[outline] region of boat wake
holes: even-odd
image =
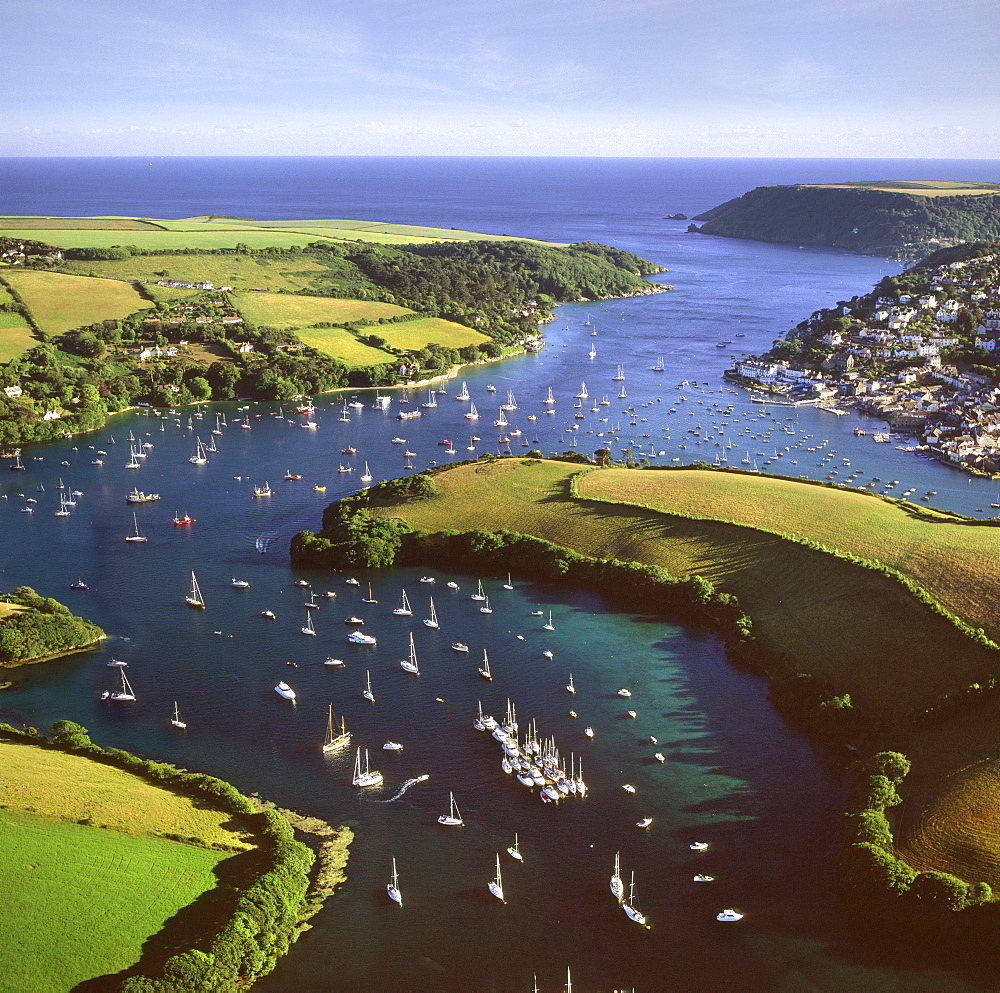
[[[410,779],[403,783],[395,795],[387,800],[374,802],[386,803],[390,803],[400,798],[409,788],[418,783],[425,781],[429,779],[429,775],[425,774],[415,778]]]

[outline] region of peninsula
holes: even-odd
[[[884,181],[760,187],[694,217],[704,223],[699,227],[693,223],[688,230],[706,234],[763,241],[841,248],[860,253],[912,259],[942,247],[979,240],[1000,239],[1000,185],[954,181]]]
[[[207,216],[177,220],[118,217],[0,217],[0,384],[0,444],[9,447],[101,427],[108,414],[139,403],[161,406],[229,399],[283,400],[342,388],[387,387],[437,376],[455,366],[541,349],[541,328],[559,302],[639,295],[669,289],[642,278],[665,270],[631,253],[591,242],[567,245],[449,230],[339,220],[265,221]]]

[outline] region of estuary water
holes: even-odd
[[[466,574],[392,569],[366,575],[296,572],[288,566],[287,541],[300,528],[316,528],[325,504],[358,488],[366,464],[375,480],[485,452],[628,450],[656,465],[706,461],[851,483],[987,517],[996,488],[852,432],[881,425],[817,410],[758,403],[720,378],[736,354],[758,352],[812,310],[864,291],[899,263],[838,252],[691,236],[665,213],[694,213],[764,183],[874,178],[996,178],[996,163],[636,160],[163,159],[145,160],[5,160],[0,163],[6,213],[355,217],[615,244],[663,264],[676,291],[637,299],[561,306],[540,354],[462,371],[431,398],[426,389],[395,393],[387,411],[375,409],[373,391],[325,396],[307,416],[286,405],[234,404],[120,414],[100,433],[28,449],[23,473],[0,472],[0,564],[7,586],[30,585],[102,625],[112,637],[99,651],[16,672],[16,686],[0,695],[0,719],[43,727],[62,717],[87,725],[95,740],[212,773],[287,806],[355,827],[347,883],[261,989],[270,991],[497,990],[563,989],[569,967],[576,990],[973,989],[954,972],[900,968],[851,947],[835,907],[832,870],[844,784],[772,710],[762,682],[728,667],[713,633],[607,609],[596,593]],[[549,804],[500,770],[500,746],[471,726],[479,707],[500,719],[511,700],[523,731],[531,721],[583,775],[589,793]],[[616,853],[648,923],[648,930],[628,919],[608,889]],[[350,785],[356,746],[367,748],[385,786],[363,792]],[[348,750],[322,755],[328,705],[354,736]],[[136,703],[100,701],[120,678],[109,657],[125,660]],[[347,643],[349,615],[362,617],[377,646]],[[502,444],[493,423],[510,392],[516,403]],[[184,605],[193,570],[207,605],[203,612]],[[218,449],[204,466],[189,463],[199,437]],[[453,791],[466,826],[441,827]],[[457,396],[463,381],[482,416],[472,423]],[[487,892],[500,854],[505,905]],[[68,516],[57,516],[61,486],[80,493]],[[394,857],[404,906],[385,896]],[[420,676],[401,670],[412,632]],[[135,507],[124,502],[133,487],[161,498]],[[294,706],[272,690],[282,678],[298,693]],[[491,613],[469,598],[481,577]],[[746,915],[734,925],[714,920],[728,906]],[[182,732],[168,723],[175,700],[188,727]],[[394,615],[405,589],[414,615]],[[425,627],[432,595],[440,629]],[[485,648],[494,679],[477,675]],[[517,833],[523,864],[506,854]],[[375,703],[361,697],[369,673]],[[301,633],[309,614],[317,636]],[[273,496],[252,496],[269,482]]]

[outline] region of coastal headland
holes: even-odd
[[[942,247],[979,240],[1000,239],[1000,185],[945,180],[924,182],[885,180],[844,183],[759,187],[693,218],[704,223],[699,227],[693,223],[689,229],[699,233],[763,241],[842,248],[860,253],[910,259]]]

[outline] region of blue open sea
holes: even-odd
[[[759,352],[813,310],[865,291],[900,263],[841,252],[688,235],[668,214],[695,214],[759,185],[883,178],[997,180],[996,161],[288,158],[0,159],[0,209],[9,214],[185,216],[213,213],[260,218],[356,218],[617,245],[664,265],[674,293],[560,308],[540,354],[461,371],[419,421],[397,422],[400,392],[387,413],[373,409],[371,392],[321,397],[309,431],[289,406],[218,404],[171,414],[142,410],[116,416],[102,432],[27,450],[27,472],[0,477],[0,564],[5,586],[30,585],[102,625],[112,636],[101,651],[17,672],[17,685],[0,696],[0,720],[44,726],[62,717],[81,722],[97,741],[211,773],[286,806],[355,828],[346,883],[260,989],[274,993],[337,991],[518,991],[563,989],[569,967],[575,990],[974,990],[996,985],[943,958],[906,968],[853,945],[836,906],[833,868],[845,783],[775,712],[760,680],[730,668],[713,633],[607,609],[597,593],[466,574],[460,565],[423,585],[419,571],[397,568],[366,575],[297,573],[288,566],[287,540],[302,527],[316,528],[329,500],[355,491],[366,462],[376,480],[498,448],[489,419],[508,391],[516,395],[511,452],[631,447],[655,464],[720,461],[791,475],[854,481],[977,516],[991,516],[997,488],[852,432],[881,426],[854,416],[755,402],[720,379],[737,354]],[[501,771],[498,744],[471,727],[479,707],[500,717],[509,701],[583,773],[589,794],[549,805]],[[616,853],[650,924],[646,930],[627,919],[608,889]],[[386,785],[366,793],[350,785],[355,746],[367,747]],[[351,750],[331,757],[320,752],[329,704],[353,734]],[[98,699],[119,678],[108,657],[124,659],[137,702],[117,705]],[[362,617],[377,646],[348,644],[346,616]],[[473,429],[455,397],[463,380],[483,417]],[[466,823],[460,830],[437,825],[452,791]],[[83,492],[69,517],[55,517],[61,484]],[[192,612],[183,601],[194,570],[207,608]],[[204,467],[188,463],[198,437],[219,448]],[[494,612],[483,615],[468,597],[481,577]],[[398,864],[402,908],[385,896],[393,857]],[[486,891],[500,853],[505,905]],[[315,639],[302,634],[309,592],[316,592]],[[124,499],[133,486],[162,497],[133,509]],[[412,631],[421,676],[401,670]],[[147,446],[141,469],[128,469],[130,438]],[[272,692],[280,678],[297,690],[294,706]],[[714,920],[728,906],[746,915],[735,925]],[[477,676],[484,648],[495,678],[488,684]],[[180,732],[168,723],[176,700],[188,727]],[[432,595],[441,629],[423,626]],[[392,614],[406,590],[414,617]],[[276,493],[254,500],[251,487],[268,481]],[[506,855],[516,831],[524,862]],[[551,386],[557,401],[554,416],[541,403]],[[573,418],[581,381],[591,394]],[[173,525],[176,513],[196,518],[188,528]],[[406,398],[411,409],[427,397],[415,389]],[[124,542],[137,525],[148,542]],[[368,672],[376,702],[362,698]]]

